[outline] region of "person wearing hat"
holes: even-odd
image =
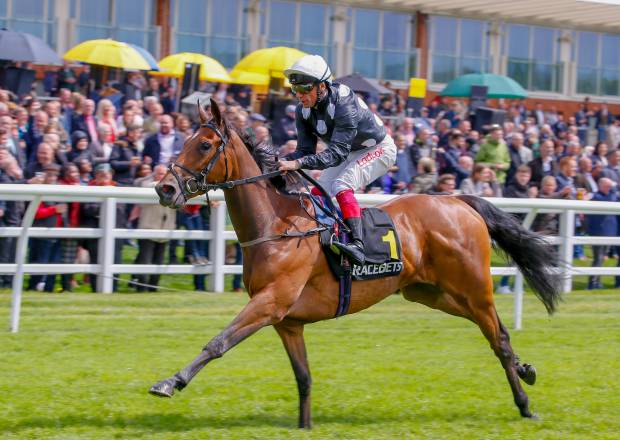
[[[285,116],[279,120],[273,131],[273,139],[275,144],[281,146],[287,143],[288,141],[297,139],[297,134],[295,124],[295,119],[296,105],[290,104],[285,107]]]
[[[397,149],[379,116],[372,113],[366,103],[344,84],[331,83],[331,71],[325,60],[319,55],[306,55],[284,72],[291,85],[291,89],[300,102],[297,106],[295,115],[298,143],[296,151],[279,162],[279,170],[290,171],[299,169],[322,170],[320,183],[339,203],[343,217],[351,232],[352,243],[334,243],[338,248],[350,257],[354,264],[363,265],[365,261],[360,207],[354,196],[354,191],[363,187],[387,173],[396,161]],[[327,147],[317,154],[317,143],[320,139]]]

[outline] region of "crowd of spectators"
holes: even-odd
[[[407,116],[404,100],[396,94],[385,98],[365,96],[370,108],[383,119],[398,148],[396,164],[389,173],[362,190],[373,193],[473,194],[484,197],[549,198],[618,201],[620,184],[620,115],[613,116],[604,103],[595,108],[587,100],[574,115],[566,115],[538,104],[529,111],[520,100],[504,107],[507,116],[503,124],[473,130],[466,104],[458,99],[448,103],[436,99],[413,117]],[[89,93],[74,83],[60,84],[52,97],[16,96],[0,88],[0,183],[152,187],[164,176],[168,165],[180,152],[186,139],[194,132],[196,125],[189,117],[177,111],[175,88],[157,78],[131,74],[110,100],[100,91]],[[296,150],[295,103],[292,97],[281,118],[269,121],[262,114],[251,112],[248,89],[231,90],[220,84],[213,91],[230,122],[257,142],[272,141],[279,147],[281,157]],[[198,230],[209,228],[205,207],[191,206],[177,212],[155,205],[135,206],[118,204],[117,227]],[[29,262],[72,264],[77,261],[97,261],[98,240],[37,238],[30,241]],[[43,202],[37,211],[34,226],[61,227],[98,227],[100,207],[97,203],[61,203]],[[179,242],[143,239],[137,242],[116,240],[115,259],[120,262],[124,245],[137,246],[136,264],[177,264]],[[578,233],[603,236],[618,236],[618,223],[615,216],[579,216]],[[28,288],[51,292],[57,289],[68,291],[75,287],[78,277],[62,275],[58,289],[53,275],[30,276]],[[25,211],[25,202],[0,201],[0,226],[18,226]],[[204,265],[208,263],[208,242],[187,240],[184,244],[183,260],[189,264]],[[533,230],[553,234],[559,229],[557,214],[542,214],[535,219]],[[14,262],[15,238],[3,236],[0,240],[0,262]],[[137,291],[153,290],[160,278],[156,275],[135,277]],[[600,246],[593,251],[594,264],[599,265],[604,258],[617,256],[617,251]],[[241,254],[237,245],[228,252],[229,263],[240,262]],[[195,276],[195,288],[205,290],[204,276]],[[0,276],[0,287],[9,287],[11,276]],[[590,277],[589,288],[601,287],[599,278]],[[585,258],[582,247],[577,247],[576,258]],[[96,291],[96,276],[86,279]],[[240,279],[236,276],[233,287],[241,289]]]

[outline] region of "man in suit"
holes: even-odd
[[[545,123],[546,122],[543,107],[541,103],[536,103],[535,108],[531,113],[531,118],[532,116],[535,120],[538,127],[542,127]]]
[[[579,169],[579,173],[575,176],[574,181],[576,188],[583,188],[587,191],[590,196],[598,191],[598,187],[597,183],[595,179],[591,174],[592,170],[592,160],[588,157],[584,156],[579,159],[578,165]]]
[[[94,115],[95,109],[95,103],[92,99],[87,99],[83,102],[80,114],[74,114],[71,124],[71,132],[79,130],[84,132],[87,134],[89,142],[98,141],[97,122]]]
[[[34,114],[32,122],[28,126],[28,130],[24,136],[24,140],[26,144],[26,152],[27,162],[31,162],[35,159],[38,145],[43,142],[44,130],[49,121],[49,116],[45,111],[39,110]]]
[[[540,184],[543,178],[548,175],[556,176],[559,171],[558,165],[554,160],[553,153],[554,155],[554,143],[550,140],[545,140],[540,146],[540,156],[527,164],[531,168],[532,172],[531,184],[539,188],[540,190]]]
[[[145,163],[149,163],[153,168],[161,163],[166,166],[181,153],[184,143],[184,139],[182,135],[176,132],[173,128],[173,121],[171,115],[160,115],[159,122],[160,127],[158,132],[148,137],[145,142],[145,146],[143,151],[143,155]]]
[[[524,139],[522,133],[515,132],[512,136],[510,146],[509,144],[510,166],[507,173],[506,182],[507,185],[512,183],[517,170],[521,165],[525,165],[533,160],[533,155],[532,150],[525,146],[524,145]]]
[[[615,188],[615,192],[618,192],[620,188],[620,150],[616,149],[610,149],[606,155],[608,164],[601,172],[601,177],[605,177],[610,179],[616,184]]]
[[[587,231],[590,236],[595,236],[608,237],[617,235],[617,219],[615,215],[606,214],[608,215],[587,215]],[[603,177],[598,182],[599,189],[594,195],[592,200],[597,201],[608,201],[618,202],[617,196],[612,190],[614,183],[611,179]],[[601,266],[608,246],[593,246],[593,260],[592,267]],[[589,276],[588,289],[594,289],[603,288],[600,278],[600,276]]]

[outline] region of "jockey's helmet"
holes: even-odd
[[[311,84],[315,84],[323,82],[331,83],[331,71],[325,60],[320,55],[305,55],[296,62],[288,69],[283,72],[292,85]]]

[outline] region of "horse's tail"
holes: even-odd
[[[560,264],[558,255],[554,248],[541,236],[524,228],[515,216],[506,213],[496,207],[488,201],[472,195],[460,195],[456,196],[475,210],[483,219],[487,226],[490,236],[494,241],[494,248],[499,247],[503,253],[514,261],[537,296],[544,304],[549,314],[553,313],[561,296],[561,277],[556,269]]]

